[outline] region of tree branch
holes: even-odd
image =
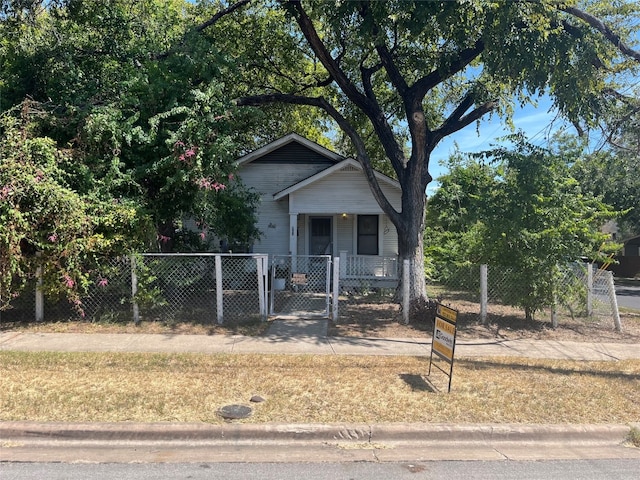
[[[421,99],[430,90],[447,79],[460,72],[474,60],[480,56],[486,47],[482,40],[477,40],[473,47],[465,49],[460,52],[455,60],[451,62],[446,70],[435,70],[418,80],[411,88],[412,94]]]
[[[223,17],[229,14],[247,4],[251,2],[251,0],[239,0],[239,1],[231,5],[225,9],[221,10],[215,14],[209,19],[201,24],[196,26],[194,30],[200,32],[204,30],[210,26],[214,24]]]
[[[434,131],[434,143],[436,143],[445,137],[462,129],[481,118],[481,117],[495,109],[498,105],[498,101],[490,101],[483,104],[473,110],[466,116],[462,116],[473,103],[472,95],[468,95],[460,104],[443,124],[441,127]]]
[[[358,90],[355,84],[349,79],[336,60],[332,57],[315,29],[313,23],[302,6],[300,0],[289,0],[288,3],[296,13],[296,20],[305,38],[315,54],[345,95],[369,118],[373,127],[380,139],[385,152],[398,176],[402,175],[404,155],[403,150],[398,143],[388,122],[378,103]]]
[[[222,10],[219,11],[206,21],[194,27],[192,31],[201,32],[213,25],[225,16],[250,3],[252,0],[239,0],[239,1]],[[167,58],[177,50],[172,48],[165,52],[154,55],[152,59],[159,60],[163,60]],[[183,45],[188,33],[188,31],[183,37],[182,41],[177,45]]]
[[[614,32],[598,18],[586,12],[575,7],[563,5],[559,5],[558,8],[567,13],[582,20],[592,27],[599,31],[603,36],[624,54],[640,62],[640,52],[634,50],[625,44],[618,35]]]
[[[404,78],[396,66],[391,53],[383,42],[375,41],[375,47],[389,78],[400,94],[403,98],[408,86]],[[363,3],[359,9],[360,15],[367,22],[367,16],[370,26],[371,34],[373,38],[377,38],[380,33],[380,29],[373,19],[370,15],[369,5],[367,3]]]
[[[370,103],[366,97],[357,88],[350,80],[342,70],[336,61],[331,55],[320,38],[311,20],[302,6],[300,0],[289,0],[289,4],[293,7],[296,13],[296,20],[305,38],[320,61],[337,83],[346,95],[357,105],[371,107]]]

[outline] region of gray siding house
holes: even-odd
[[[296,134],[290,134],[238,159],[238,175],[245,185],[256,190],[260,195],[257,226],[264,236],[253,245],[253,252],[274,255],[304,256],[309,255],[341,256],[341,274],[346,277],[395,278],[397,274],[398,239],[395,227],[381,209],[372,195],[361,166],[353,159],[343,157]],[[401,205],[400,183],[378,172],[377,177],[383,191],[393,206],[400,211]]]

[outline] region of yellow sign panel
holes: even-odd
[[[455,326],[439,318],[436,318],[433,340],[433,350],[440,354],[451,361],[453,361],[453,354],[455,334]]]
[[[438,316],[447,320],[453,323],[457,323],[457,311],[443,305],[438,304],[437,309],[437,314]]]

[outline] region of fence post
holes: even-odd
[[[216,288],[216,295],[217,317],[217,323],[222,324],[224,320],[223,303],[223,285],[222,268],[222,264],[221,255],[215,255],[215,266]]]
[[[403,280],[402,293],[403,319],[405,324],[409,323],[410,296],[410,263],[409,259],[403,259]]]
[[[339,269],[340,278],[346,278],[347,272],[347,261],[348,251],[342,249],[339,253],[340,256]],[[339,267],[335,267],[333,268],[337,268]]]
[[[132,300],[133,318],[134,324],[138,324],[140,320],[139,310],[139,306],[137,302],[136,297],[138,289],[138,282],[136,270],[136,263],[135,256],[131,254],[130,258],[131,276],[131,288]]]
[[[35,318],[36,322],[42,322],[44,319],[44,305],[43,282],[43,275],[42,266],[38,265],[36,269],[36,278],[35,301]],[[40,251],[36,254],[40,257]]]
[[[480,267],[480,311],[481,323],[484,324],[487,322],[488,302],[488,265],[483,263]]]
[[[44,319],[44,308],[43,281],[43,273],[42,266],[40,263],[36,268],[36,277],[35,300],[35,318],[36,322],[42,322]],[[37,252],[36,255],[37,257],[41,257],[41,252]]]
[[[593,269],[594,265],[590,262],[587,266],[587,316],[590,317],[593,315]]]
[[[552,326],[554,329],[558,327],[557,306],[557,297],[554,292],[553,299],[553,300],[551,308],[551,318]]]
[[[265,281],[265,264],[263,256],[255,256],[256,263],[256,267],[258,284],[259,304],[260,315],[262,320],[266,322],[267,316],[266,298]]]
[[[613,274],[610,270],[605,272],[608,278],[609,290],[609,295],[614,322],[616,332],[622,332],[622,327],[618,307],[614,281]]]
[[[339,299],[339,295],[340,287],[339,285],[341,264],[340,257],[334,257],[333,262],[333,288],[332,311],[332,321],[336,323],[338,319]]]

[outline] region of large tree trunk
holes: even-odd
[[[423,235],[425,223],[426,196],[424,189],[419,185],[412,185],[406,181],[407,185],[403,185],[402,208],[399,222],[396,226],[398,237],[399,258],[401,279],[403,272],[404,260],[409,260],[410,273],[409,278],[410,306],[413,308],[424,303],[427,299],[424,263]]]

